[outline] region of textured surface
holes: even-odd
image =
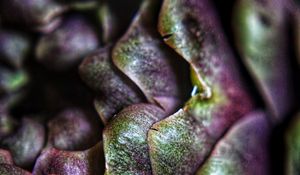
[[[232,124],[251,110],[253,106],[252,101],[246,91],[245,87],[241,81],[238,69],[230,50],[227,45],[213,7],[208,0],[197,1],[193,0],[165,0],[162,7],[159,18],[159,31],[164,38],[166,43],[171,47],[191,64],[191,73],[193,84],[199,89],[186,104],[181,111],[157,123],[153,126],[154,130],[150,130],[148,139],[149,143],[152,168],[154,174],[193,174],[202,163],[211,150],[213,145]]]
[[[33,171],[33,175],[55,174],[58,175],[90,175],[103,174],[104,169],[104,165],[100,164],[104,162],[102,159],[103,155],[102,143],[100,142],[91,148],[87,150],[83,151],[64,151],[53,148],[45,149],[38,158]]]
[[[105,128],[103,133],[104,149],[106,165],[106,175],[115,174],[145,174],[151,175],[151,168],[148,150],[147,137],[147,133],[152,124],[160,120],[165,116],[162,110],[156,106],[147,104],[139,104],[137,105],[133,105],[126,108],[119,113],[117,115]]]
[[[0,162],[0,174],[3,175],[31,175],[31,173],[13,165],[9,164],[1,164]]]
[[[168,113],[173,113],[181,102],[182,92],[180,88],[181,84],[178,73],[181,68],[178,62],[181,59],[164,44],[160,37],[156,27],[157,19],[157,15],[159,11],[160,1],[158,0],[153,0],[151,1],[144,1],[138,13],[135,17],[128,30],[124,36],[119,40],[114,48],[112,58],[113,56],[113,61],[117,67],[133,81],[141,90],[145,95],[149,102],[160,105]]]
[[[181,110],[164,120],[157,123],[153,125],[149,131],[148,136],[148,142],[150,151],[151,165],[153,169],[153,174],[193,174],[198,166],[199,162],[203,161],[204,157],[208,154],[212,146],[214,141],[209,135],[205,129],[202,125],[198,123],[195,119],[184,111]]]
[[[296,57],[300,52],[297,33],[299,25],[300,0],[99,0],[0,0],[0,175],[29,174],[26,170],[36,175],[186,175],[254,175],[283,174],[284,169],[289,174],[299,174],[298,120],[292,120],[299,106],[293,105],[300,94],[295,90],[300,88],[299,73]],[[292,125],[287,127],[289,120]],[[282,134],[288,129],[287,135]]]
[[[100,126],[96,126],[100,123],[95,122],[95,121],[92,117],[96,116],[88,116],[88,113],[78,108],[70,108],[66,109],[60,113],[48,123],[48,146],[52,146],[58,149],[63,150],[84,150],[89,148],[94,145],[100,140],[101,136],[101,130]]]
[[[82,78],[100,97],[95,99],[95,106],[103,122],[106,123],[115,114],[127,106],[145,101],[143,94],[139,90],[137,86],[127,77],[120,72],[113,64],[110,57],[111,47],[108,46],[98,50],[93,53],[86,58],[81,64],[79,70],[80,74]]]

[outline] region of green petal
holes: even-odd
[[[156,106],[148,104],[140,104],[136,105],[133,105],[126,108],[119,113],[117,115],[106,127],[103,133],[104,149],[106,164],[106,174],[147,174],[151,175],[152,174],[149,155],[148,152],[147,133],[151,126],[156,122],[160,120],[164,117],[164,113],[161,109]]]
[[[198,166],[200,161],[201,163],[207,154],[208,154],[213,144],[213,141],[208,132],[191,116],[186,112],[181,110],[166,119],[159,122],[153,125],[149,131],[148,136],[148,141],[150,152],[151,163],[153,174],[193,174]]]
[[[15,91],[19,90],[27,84],[29,80],[29,78],[26,72],[22,70],[18,70],[14,71],[1,67],[0,70],[0,92],[5,93],[15,92]]]

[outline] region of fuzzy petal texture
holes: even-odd
[[[214,9],[210,1],[206,0],[197,1],[193,0],[165,0],[162,6],[159,18],[159,30],[161,34],[165,38],[165,42],[191,64],[192,79],[194,84],[198,89],[198,93],[193,96],[179,112],[155,124],[149,132],[148,137],[153,174],[193,174],[212,150],[213,145],[217,142],[225,131],[237,120],[252,110],[254,104],[247,89],[240,76],[237,65],[224,37]]]
[[[127,106],[145,101],[144,97],[136,85],[127,77],[113,65],[111,58],[111,46],[107,46],[107,47],[99,49],[84,59],[79,68],[79,72],[81,76],[85,83],[95,91],[99,95],[95,101],[95,107],[99,114],[103,122],[106,124],[113,115],[120,111]]]
[[[141,90],[145,95],[149,102],[160,105],[167,113],[173,113],[178,106],[182,102],[181,97],[182,92],[180,86],[182,83],[179,78],[178,72],[181,68],[179,63],[180,57],[176,54],[164,44],[156,29],[157,15],[159,11],[160,1],[158,0],[148,0],[143,3],[138,13],[135,17],[128,30],[122,38],[117,43],[113,51],[113,61],[117,67],[133,81]]]
[[[126,108],[119,113],[117,115],[106,127],[103,133],[104,151],[105,155],[106,167],[106,175],[117,174],[139,174],[150,175],[152,174],[150,160],[148,152],[147,135],[148,130],[150,129],[151,125],[160,120],[164,117],[164,112],[158,107],[153,105],[147,104],[136,104],[138,105],[133,105]]]
[[[48,126],[48,146],[52,146],[58,149],[63,150],[84,150],[89,148],[96,144],[100,140],[101,134],[101,129],[98,123],[92,118],[97,116],[89,116],[89,114],[82,110],[78,108],[70,108],[66,109],[57,115],[56,117],[49,121]]]
[[[45,149],[38,158],[36,162],[35,166],[33,170],[33,175],[55,174],[58,175],[90,175],[103,174],[104,170],[104,165],[103,152],[102,141],[91,148],[87,150],[83,151],[66,151],[55,149],[56,148]]]
[[[31,173],[16,166],[9,164],[0,164],[0,174],[3,175],[31,175]]]

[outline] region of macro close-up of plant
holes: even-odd
[[[83,0],[0,0],[0,175],[169,175],[300,175],[300,79],[300,2],[291,0]]]

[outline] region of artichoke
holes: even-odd
[[[300,3],[288,0],[234,0],[225,2],[217,0],[102,0],[20,0],[6,1],[2,0],[0,6],[0,175],[42,175],[46,174],[73,175],[134,175],[191,175],[258,175],[279,174],[296,175],[300,173],[300,124],[299,119],[300,95],[297,91],[300,86]]]

